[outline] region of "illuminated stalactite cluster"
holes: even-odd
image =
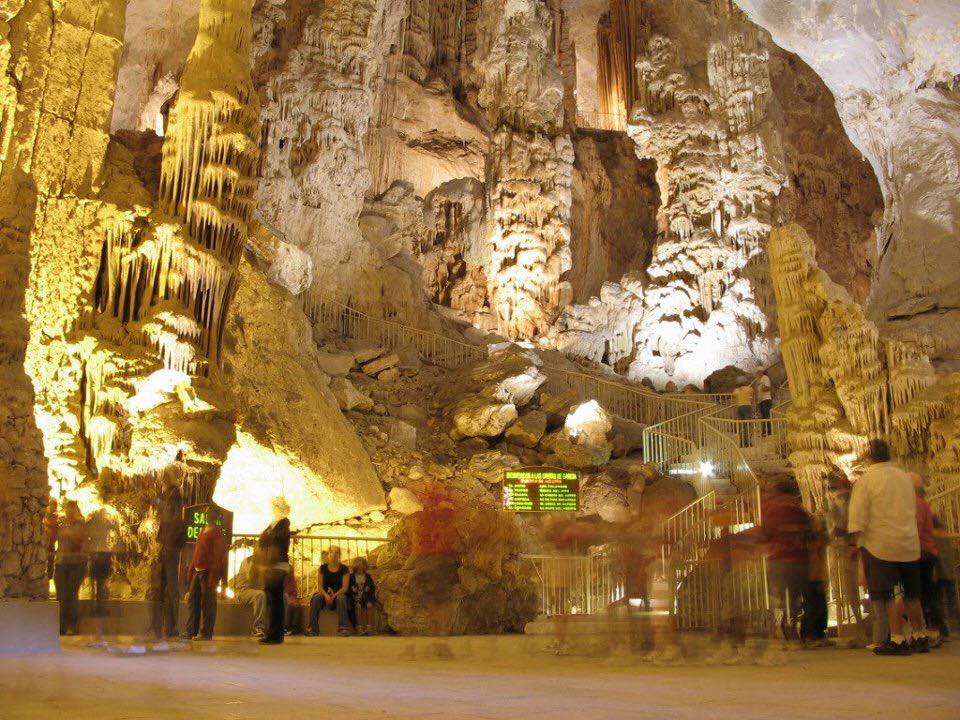
[[[928,467],[933,473],[932,491],[954,486],[960,479],[957,449],[960,432],[957,413],[958,375],[937,376],[921,347],[880,336],[876,326],[864,317],[863,309],[817,267],[813,242],[801,227],[793,225],[775,229],[768,244],[782,340],[781,346],[793,399],[788,418],[788,437],[792,451],[790,458],[810,504],[819,508],[824,500],[826,476],[832,466],[841,464],[844,455],[861,453],[870,437],[887,437],[895,453],[914,467]]]
[[[643,0],[611,0],[609,10],[600,18],[597,29],[598,39],[598,59],[597,76],[599,117],[597,126],[620,130],[625,129],[629,113],[636,101],[638,92],[635,66],[637,58],[640,54],[644,28],[649,26],[648,7]]]
[[[768,52],[757,29],[724,2],[713,4],[715,29],[703,60],[707,77],[701,78],[692,69],[695,57],[681,58],[676,42],[645,27],[641,33],[631,26],[616,48],[638,45],[636,101],[626,130],[636,143],[638,157],[656,159],[661,202],[658,218],[659,236],[642,290],[634,278],[606,289],[607,299],[635,309],[628,315],[613,313],[625,323],[617,327],[606,326],[603,316],[610,316],[603,300],[567,309],[554,331],[555,343],[577,354],[613,365],[629,365],[629,376],[649,379],[660,388],[668,383],[701,385],[712,372],[733,364],[747,370],[774,362],[777,351],[771,319],[773,308],[763,251],[778,196],[785,181],[780,138],[767,114],[771,93]],[[620,8],[636,20],[645,16],[638,7]]]
[[[514,2],[483,0],[478,33],[482,43],[474,60],[483,77],[478,103],[486,110],[491,130],[487,178],[494,229],[491,241],[491,259],[487,274],[490,303],[502,332],[513,338],[530,338],[546,332],[569,297],[569,284],[562,279],[571,266],[569,244],[573,146],[564,128],[564,88],[557,60],[559,15],[541,0]]]

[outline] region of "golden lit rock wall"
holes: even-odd
[[[40,524],[48,492],[46,464],[33,410],[34,390],[24,367],[29,347],[41,333],[56,347],[68,325],[83,315],[82,304],[96,267],[96,254],[86,256],[91,240],[87,230],[96,223],[97,207],[90,200],[102,182],[115,73],[121,47],[124,2],[120,0],[76,0],[52,5],[42,1],[4,2],[0,7],[0,62],[3,66],[0,97],[3,106],[0,130],[0,276],[2,280],[2,377],[5,411],[0,422],[0,491],[4,495],[0,531],[0,596],[46,597],[45,556]],[[48,288],[33,288],[41,261],[50,280]],[[39,240],[45,236],[56,242],[57,250]],[[50,355],[61,351],[51,346]]]

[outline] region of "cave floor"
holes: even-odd
[[[295,638],[282,646],[262,648],[246,640],[219,641],[205,650],[122,657],[67,644],[60,654],[25,658],[0,658],[0,718],[7,720],[61,719],[144,720],[175,718],[231,720],[341,718],[439,718],[446,719],[536,718],[588,720],[594,718],[908,718],[960,718],[960,640],[931,655],[881,659],[861,650],[829,649],[791,653],[788,664],[777,667],[712,667],[701,662],[677,667],[658,667],[641,663],[615,664],[602,658],[558,657],[535,651],[541,644],[528,637],[460,638],[451,641],[455,659],[428,659],[429,639],[375,638]]]

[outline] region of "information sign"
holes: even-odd
[[[528,467],[505,471],[503,486],[503,508],[515,512],[576,512],[579,508],[579,491],[580,477],[578,472],[549,467]]]

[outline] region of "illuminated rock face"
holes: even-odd
[[[774,0],[736,0],[752,19],[770,31],[777,43],[801,56],[823,79],[836,99],[836,106],[849,136],[870,162],[883,190],[886,210],[878,232],[876,250],[879,260],[867,314],[904,338],[928,335],[940,338],[946,344],[945,357],[956,357],[960,341],[953,329],[960,320],[960,290],[955,269],[960,265],[960,212],[956,199],[960,191],[960,142],[960,87],[960,49],[956,29],[960,24],[960,5],[952,0],[889,0],[873,3],[778,2]]]
[[[809,505],[822,508],[826,488],[824,479],[832,466],[842,466],[842,456],[862,452],[870,438],[887,437],[895,454],[910,464],[930,469],[930,493],[955,486],[960,469],[957,391],[960,375],[935,375],[923,345],[881,337],[875,324],[864,317],[863,309],[817,267],[813,243],[802,228],[792,225],[775,229],[770,238],[770,258],[782,340],[782,349],[793,400],[788,417],[788,437],[792,452],[790,458]]]
[[[546,332],[570,297],[569,284],[561,279],[570,268],[570,222],[573,146],[564,129],[564,89],[554,43],[554,24],[560,22],[543,0],[483,0],[478,31],[479,44],[474,63],[483,78],[478,103],[485,109],[491,130],[487,177],[493,224],[490,264],[487,273],[489,299],[501,331],[512,338],[529,338]]]

